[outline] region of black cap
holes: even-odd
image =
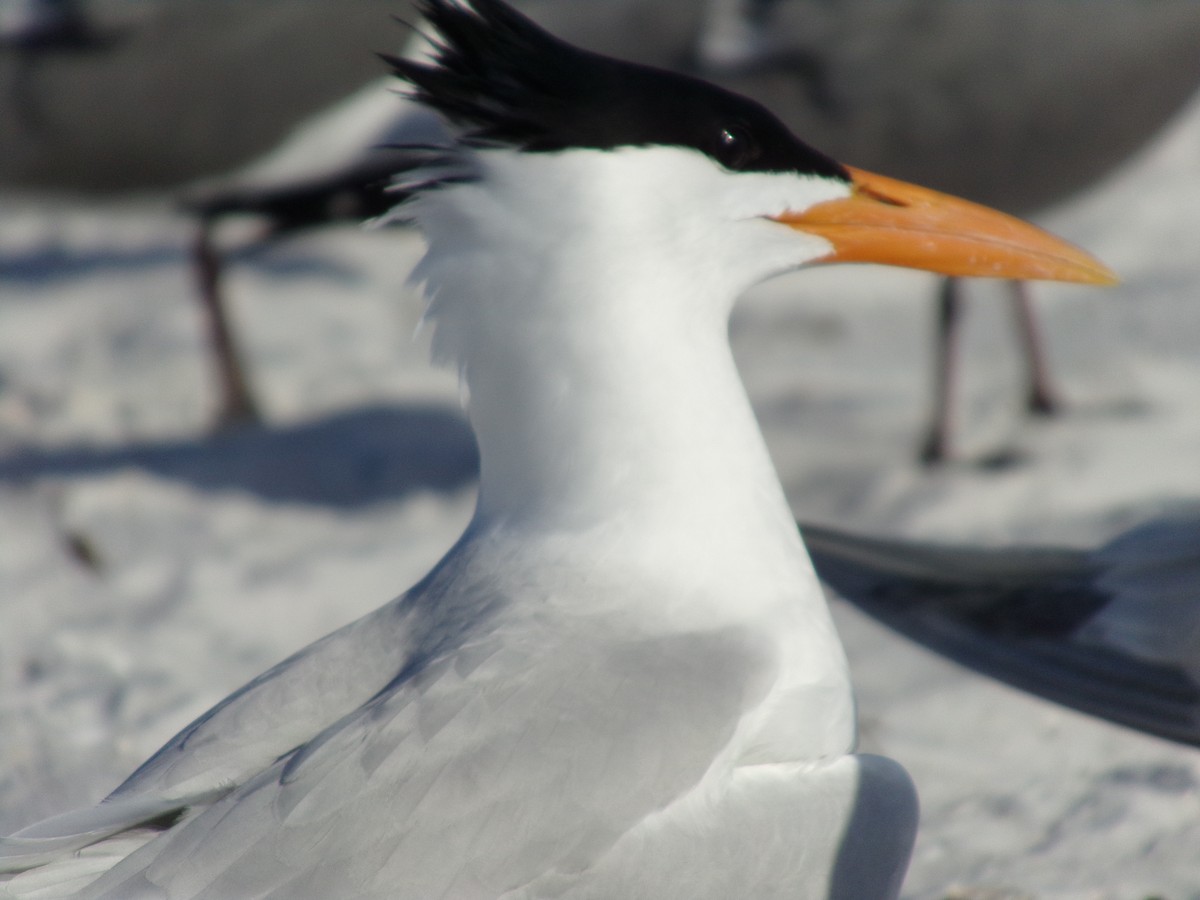
[[[733,171],[794,172],[850,180],[843,166],[798,140],[765,106],[690,76],[622,61],[581,50],[559,40],[499,0],[420,0],[416,7],[439,32],[433,64],[384,56],[396,73],[413,87],[413,97],[468,130],[467,140],[484,145],[504,145],[531,152],[550,152],[576,148],[613,149],[617,147],[663,145],[695,148]]]

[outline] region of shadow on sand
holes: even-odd
[[[132,248],[101,247],[89,251],[50,243],[21,253],[0,253],[0,281],[35,287],[99,274],[137,272],[168,266],[180,267],[188,264],[188,250],[180,240],[154,243]],[[261,273],[279,277],[321,277],[333,282],[352,283],[361,276],[356,268],[321,255],[290,253],[271,246],[252,243],[229,251],[226,256],[231,263],[251,265]]]
[[[284,426],[249,426],[208,438],[188,438],[111,447],[81,445],[56,448],[24,448],[0,458],[0,483],[21,484],[44,478],[66,478],[104,474],[133,467],[204,490],[241,490],[274,502],[299,502],[347,509],[399,497],[420,489],[453,490],[476,479],[479,455],[470,428],[458,411],[430,405],[401,408],[376,406],[331,414],[319,420]]]

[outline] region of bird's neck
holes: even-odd
[[[481,455],[481,511],[511,519],[533,518],[564,525],[620,515],[659,518],[670,513],[697,529],[709,519],[725,522],[786,515],[782,492],[723,335],[693,335],[686,341],[628,321],[591,323],[580,332],[534,336],[522,345],[472,359],[464,371],[470,417],[479,442]]]
[[[639,241],[585,233],[586,226],[561,227],[486,215],[487,195],[467,196],[473,202],[442,208],[422,221],[431,248],[418,273],[426,282],[437,353],[460,367],[482,459],[478,522],[505,522],[530,529],[583,530],[615,522],[628,544],[653,541],[660,548],[675,536],[688,553],[739,559],[739,566],[766,566],[781,575],[805,575],[809,563],[731,355],[727,333],[730,299],[729,287],[702,266],[676,265]]]

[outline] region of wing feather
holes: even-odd
[[[195,796],[241,783],[307,741],[380,690],[406,662],[410,647],[410,626],[403,597],[313,643],[247,684],[174,736],[115,791],[112,798],[153,793],[166,798]]]
[[[600,635],[490,635],[494,648],[463,647],[478,657],[464,676],[452,661],[394,685],[330,728],[313,744],[222,799],[177,832],[164,836],[145,876],[175,897],[272,896],[319,897],[336,874],[338,897],[491,898],[552,871],[578,871],[598,859],[624,832],[693,789],[725,749],[744,713],[760,699],[764,668],[774,663],[742,631],[656,637],[615,645]],[[94,896],[120,896],[118,887],[145,863],[135,855],[106,878]],[[366,802],[381,795],[388,803]]]
[[[1095,551],[1031,547],[971,548],[868,537],[811,525],[801,526],[820,577],[846,599],[907,636],[965,665],[1051,700],[1138,729],[1184,743],[1200,745],[1200,527],[1200,517],[1158,519],[1134,529]]]

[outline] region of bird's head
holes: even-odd
[[[431,62],[387,58],[416,99],[439,111],[462,132],[461,142],[481,164],[474,173],[508,171],[511,197],[541,192],[531,206],[550,232],[564,239],[569,232],[609,229],[600,239],[605,252],[635,261],[639,251],[685,254],[688,268],[707,270],[726,287],[742,288],[771,274],[815,263],[872,262],[926,270],[947,275],[1113,283],[1114,273],[1086,253],[1018,219],[957,198],[845,166],[803,143],[760,104],[691,77],[611,59],[575,48],[551,36],[499,0],[420,0],[417,6],[437,32]],[[464,170],[451,166],[448,181],[463,181]],[[489,153],[509,161],[488,166]]]

